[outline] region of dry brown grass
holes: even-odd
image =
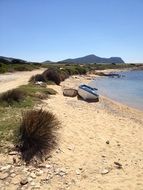
[[[43,75],[46,81],[51,81],[58,85],[59,85],[61,81],[60,76],[60,75],[56,70],[52,69],[46,69],[48,70],[44,71]]]
[[[0,100],[1,102],[5,102],[9,104],[12,104],[14,102],[19,102],[23,100],[25,95],[25,93],[18,89],[12,89],[14,90],[10,90],[1,94],[0,96]]]
[[[47,111],[41,109],[39,110],[30,110],[23,114],[23,116],[20,128],[20,143],[21,147],[20,149],[22,153],[23,158],[25,161],[29,161],[35,156],[42,158],[45,154],[49,153],[54,147],[55,149],[57,138],[57,134],[56,132],[59,127],[59,122],[55,116],[51,113]]]

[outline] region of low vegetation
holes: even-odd
[[[57,138],[56,131],[58,129],[59,123],[56,117],[51,113],[47,111],[45,111],[41,109],[42,110],[30,110],[24,113],[23,115],[22,122],[20,126],[20,132],[19,137],[20,149],[22,153],[23,158],[25,161],[29,161],[35,156],[37,156],[41,158],[46,154],[50,152],[49,151],[55,147]]]
[[[0,97],[0,103],[4,105],[11,105],[15,103],[15,102],[20,103],[18,102],[23,101],[25,94],[24,92],[18,89],[12,89],[14,90],[10,90],[6,92],[1,94]]]
[[[0,73],[12,72],[19,71],[31,71],[35,69],[38,69],[42,66],[39,64],[35,65],[37,64],[27,63],[22,64],[8,63],[4,63],[0,62]]]
[[[21,113],[32,108],[41,102],[41,99],[44,99],[49,98],[50,95],[55,95],[56,93],[56,91],[50,88],[47,88],[39,85],[35,85],[30,83],[31,84],[25,85],[23,85],[16,89],[8,91],[0,95],[0,141],[3,145],[2,141],[15,141],[17,137],[16,138],[15,132],[19,125],[20,125]]]

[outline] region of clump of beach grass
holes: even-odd
[[[20,146],[20,150],[22,154],[23,159],[27,162],[28,162],[35,156],[39,158],[41,158],[52,150],[56,146],[57,134],[56,132],[59,127],[59,122],[54,114],[48,111],[45,111],[41,109],[39,110],[30,110],[24,113],[22,119],[22,121],[20,127],[19,140]]]
[[[10,90],[1,94],[0,97],[0,103],[2,103],[10,105],[15,103],[15,102],[19,103],[19,102],[23,101],[24,97],[25,97],[25,93],[22,91],[18,89],[12,89],[14,90]]]

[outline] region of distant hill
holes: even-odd
[[[76,63],[83,64],[98,63],[103,63],[103,64],[107,63],[111,64],[109,63],[123,63],[125,62],[121,59],[123,58],[118,57],[102,58],[97,56],[93,54],[89,55],[83,57],[72,59],[67,59],[60,62],[65,62]]]
[[[0,56],[0,62],[5,63],[27,63],[27,61],[20,59],[8,57]]]
[[[45,61],[40,63],[45,64],[50,64],[55,63],[55,62],[48,60]]]

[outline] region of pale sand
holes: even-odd
[[[49,110],[55,113],[61,123],[61,127],[59,130],[59,150],[52,153],[52,158],[50,158],[50,163],[54,163],[54,165],[67,171],[67,175],[65,177],[53,176],[49,183],[41,185],[41,189],[58,190],[63,190],[67,189],[74,190],[137,190],[143,190],[143,128],[143,117],[142,119],[143,112],[138,111],[112,101],[106,98],[101,97],[99,103],[89,103],[77,99],[77,98],[64,97],[62,93],[62,89],[64,86],[77,88],[80,83],[89,83],[88,77],[71,77],[65,81],[59,86],[54,85],[48,86],[58,91],[58,94],[43,102],[45,104],[39,105],[39,109],[42,106],[44,109]],[[123,169],[116,169],[114,162],[122,163]],[[11,183],[6,189],[14,189]],[[103,175],[100,173],[108,171],[109,173]],[[109,144],[105,143],[109,140]],[[3,160],[1,156],[1,162]],[[35,181],[38,181],[37,177]]]
[[[43,69],[32,70],[34,71],[17,72],[12,73],[0,74],[0,93],[4,92],[8,90],[10,90],[17,87],[21,85],[23,85],[27,84],[31,76],[38,74],[40,74],[46,69],[41,68]]]
[[[100,189],[107,190],[139,190],[143,189],[143,128],[143,117],[142,119],[143,112],[135,110],[101,97],[99,103],[89,103],[82,101],[76,99],[78,98],[63,97],[61,85],[62,86],[76,87],[81,83],[85,83],[90,82],[84,78],[86,77],[81,77],[75,78],[73,77],[68,79],[59,86],[52,86],[59,94],[46,101],[47,104],[44,108],[55,113],[61,122],[61,128],[59,132],[60,136],[59,147],[61,151],[59,154],[53,152],[52,161],[62,167],[67,168],[68,174],[65,180],[71,183],[69,189],[76,190],[95,190]],[[54,190],[64,187],[63,182],[54,179],[51,183],[51,189]],[[122,163],[123,169],[116,169],[114,162]],[[110,172],[104,175],[100,174],[106,169]],[[80,175],[77,175],[75,171],[82,167],[82,171],[79,170]],[[109,144],[105,143],[109,140]]]

